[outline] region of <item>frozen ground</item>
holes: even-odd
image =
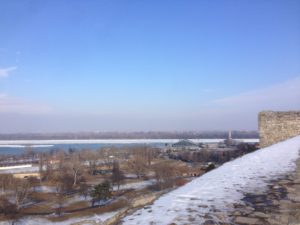
[[[227,163],[216,169],[169,193],[161,197],[148,207],[138,210],[135,213],[124,218],[124,224],[131,225],[144,224],[170,224],[173,222],[177,224],[201,224],[203,221],[203,216],[213,210],[225,211],[232,210],[233,203],[241,203],[240,201],[243,197],[243,193],[256,191],[258,190],[263,191],[271,179],[275,179],[295,169],[295,160],[299,158],[300,142],[300,136],[288,140],[246,155],[233,161]],[[190,220],[192,217],[195,221]]]

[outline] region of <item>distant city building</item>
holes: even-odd
[[[173,144],[172,146],[172,150],[176,151],[189,150],[195,151],[200,150],[201,150],[201,147],[197,144],[189,140],[184,139],[186,140],[181,140],[178,142]]]
[[[220,148],[224,148],[230,146],[235,146],[239,144],[239,143],[241,143],[236,140],[232,139],[232,134],[230,130],[228,133],[228,138],[224,140],[224,143],[220,143],[219,146]]]

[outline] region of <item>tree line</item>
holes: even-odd
[[[52,140],[59,139],[57,140],[70,139],[207,139],[218,138],[223,139],[228,137],[228,131],[198,131],[176,132],[168,132],[153,131],[149,132],[91,132],[69,133],[30,133],[4,134],[0,134],[0,140],[48,140]],[[242,138],[259,138],[259,135],[257,131],[241,131],[237,130],[232,132],[232,137],[237,139]]]

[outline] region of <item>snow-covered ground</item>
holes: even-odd
[[[135,174],[125,174],[125,177],[131,179],[135,179],[139,177]]]
[[[27,173],[34,173],[39,171],[39,167],[37,166],[30,166],[26,167],[19,167],[8,169],[3,168],[0,170],[0,174],[10,174]]]
[[[174,143],[179,141],[181,139],[91,139],[89,140],[0,140],[0,147],[8,147],[8,145],[13,145],[21,147],[24,145],[33,145],[37,146],[40,145],[44,147],[48,145],[61,144],[137,144],[158,143]],[[188,139],[190,140],[197,143],[214,143],[222,141],[224,141],[224,139]],[[252,143],[260,141],[257,139],[234,139],[238,141],[239,141]]]
[[[48,220],[43,218],[35,217],[26,217],[14,223],[16,225],[39,225],[44,224],[44,225],[48,224],[59,225],[68,225],[84,221],[94,221],[98,224],[102,224],[101,223],[117,214],[120,211],[114,211],[114,212],[99,214],[95,214],[94,216],[86,217],[73,218],[65,221],[59,222],[51,222]],[[13,223],[10,221],[3,221],[5,222],[0,222],[0,225],[10,225]],[[90,223],[84,223],[87,224],[92,224]]]
[[[8,166],[0,167],[0,171],[3,170],[18,169],[27,168],[31,168],[32,166],[32,164],[24,164],[26,165],[22,165]]]
[[[55,193],[56,191],[56,187],[54,186],[48,186],[42,185],[44,186],[38,186],[34,187],[34,189],[36,192],[51,193]]]
[[[128,183],[120,185],[119,190],[133,189],[138,190],[142,189],[148,186],[155,184],[155,179],[150,179],[152,180],[148,180],[136,182]],[[118,190],[118,189],[117,185],[114,185],[113,188],[114,191]]]
[[[79,202],[85,201],[90,202],[92,199],[89,195],[85,197],[80,195],[76,195],[72,197],[67,199],[65,203],[64,202],[64,206],[65,206]]]
[[[271,179],[275,179],[294,170],[296,166],[294,162],[299,158],[300,142],[300,136],[288,140],[246,155],[233,161],[227,163],[216,169],[165,195],[156,200],[151,206],[138,210],[135,213],[124,218],[124,224],[130,224],[134,225],[141,224],[169,224],[173,222],[177,224],[201,224],[203,216],[211,211],[216,210],[224,211],[233,210],[232,205],[235,203],[242,203],[243,193],[252,192],[256,190],[262,191],[266,189],[268,183]],[[188,221],[191,216],[196,222]]]

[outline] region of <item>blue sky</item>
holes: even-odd
[[[94,0],[80,1],[28,1],[1,0],[0,5],[0,124],[0,132],[35,132],[80,131],[192,130],[257,129],[257,113],[261,110],[296,110],[300,108],[300,2],[296,0],[278,1],[220,1],[98,1]]]

